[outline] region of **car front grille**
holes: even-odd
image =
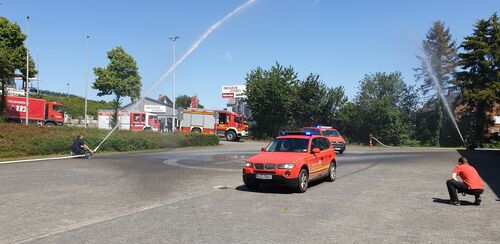
[[[265,169],[267,170],[271,170],[275,169],[276,165],[274,164],[265,164]]]
[[[262,169],[269,170],[273,170],[277,167],[276,166],[275,164],[269,164],[255,163],[254,166],[255,169]]]

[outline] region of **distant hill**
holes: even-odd
[[[81,97],[75,95],[71,95],[67,96],[67,94],[42,90],[41,89],[40,94],[33,94],[30,96],[35,97],[42,98],[49,102],[53,102],[55,101],[63,103],[65,107],[67,113],[72,117],[84,117],[84,109],[85,99]],[[112,109],[112,105],[111,102],[107,102],[103,100],[99,101],[92,100],[88,99],[87,102],[88,115],[91,115],[97,117],[97,111],[100,109]]]

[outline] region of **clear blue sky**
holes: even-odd
[[[496,0],[371,1],[283,0],[257,0],[254,4],[229,20],[212,33],[177,69],[177,94],[198,94],[201,103],[210,108],[223,108],[227,100],[220,98],[221,85],[244,84],[244,78],[249,71],[259,66],[267,69],[276,62],[294,67],[302,79],[310,73],[317,73],[328,86],[344,86],[350,99],[356,95],[359,80],[367,73],[401,71],[407,84],[415,84],[413,68],[419,65],[415,55],[419,52],[421,41],[434,20],[442,20],[450,29],[455,40],[460,43],[464,37],[472,33],[473,25],[478,19],[490,17],[495,11],[500,12],[500,1]],[[120,44],[138,63],[144,91],[148,90],[172,64],[173,46],[168,37],[176,34],[182,37],[177,42],[178,58],[209,26],[246,1],[242,0],[198,0],[168,1],[82,0],[78,1],[58,0],[0,0],[0,15],[20,24],[26,31],[26,16],[30,16],[28,47],[35,58],[39,55],[41,83],[39,88],[63,92],[67,91],[66,83],[70,82],[70,93],[83,96],[85,80],[85,36],[90,35],[90,67],[107,66],[106,52]],[[171,75],[148,97],[157,98],[158,94],[165,94],[172,98],[173,79]],[[111,100],[112,96],[96,97],[97,91],[89,88],[89,98]],[[95,78],[90,71],[89,85]]]

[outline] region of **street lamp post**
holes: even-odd
[[[88,74],[88,58],[89,40],[90,35],[87,35],[86,38],[86,49],[85,60],[86,64],[85,81],[85,109],[84,107],[85,113],[85,118],[84,116],[85,122],[85,128],[87,128],[88,121],[87,110],[87,100]],[[69,89],[69,82],[68,84],[68,89]],[[69,90],[68,90],[68,94],[69,94]]]
[[[67,86],[67,96],[69,99],[69,85],[70,85],[68,81]]]
[[[176,40],[180,38],[180,36],[173,36],[169,38],[173,43],[173,63],[174,67],[173,74],[173,116],[172,127],[172,131],[175,131],[176,121],[176,78],[176,68],[175,64],[176,60]]]
[[[27,20],[26,43],[26,56],[27,54],[26,61],[26,74],[25,93],[26,97],[25,116],[25,124],[28,125],[28,121],[29,115],[28,116],[29,106],[29,90],[28,86],[29,80],[29,53],[28,46],[29,26],[29,16],[27,16]]]

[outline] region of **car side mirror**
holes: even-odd
[[[320,153],[320,149],[318,148],[313,148],[312,153],[317,154],[315,153]]]
[[[266,151],[266,149],[267,148],[263,147],[262,146],[261,151]]]

